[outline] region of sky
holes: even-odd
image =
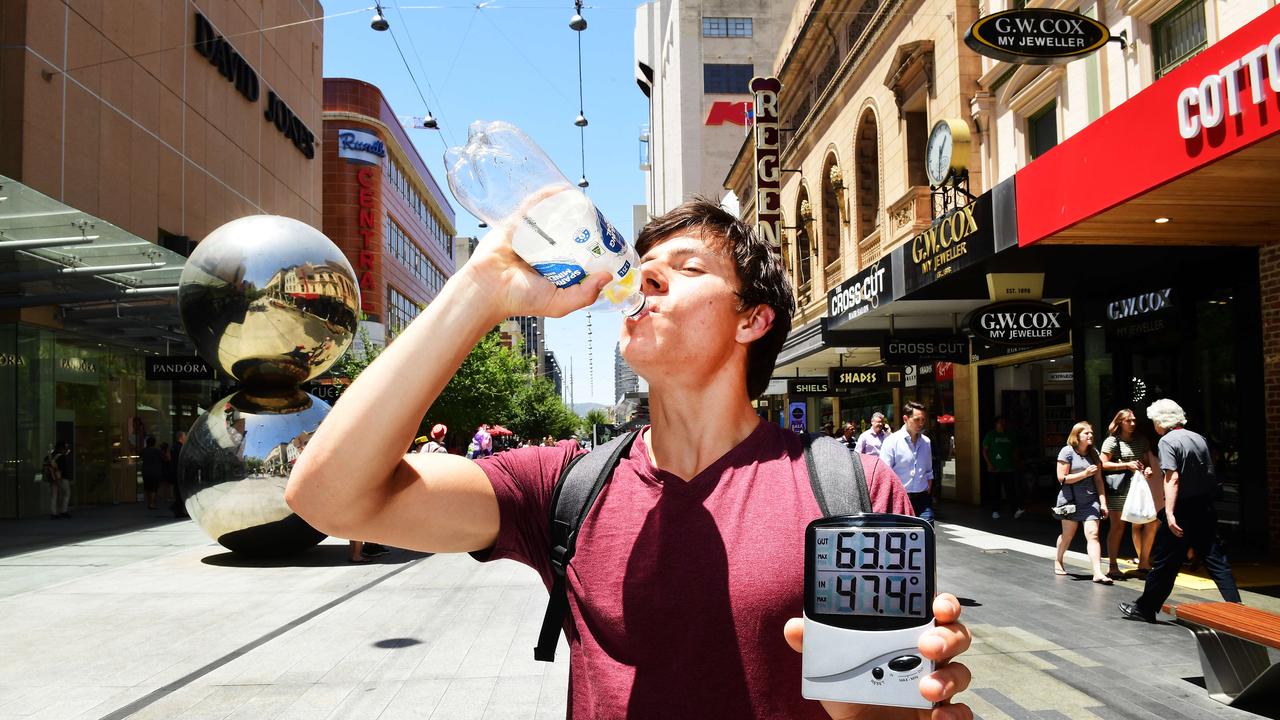
[[[537,141],[571,181],[583,174],[578,129],[573,123],[578,113],[577,34],[567,26],[575,10],[572,0],[498,0],[470,4],[451,0],[383,0],[384,11],[410,67],[407,71],[390,33],[371,30],[372,10],[350,13],[372,5],[372,0],[322,0],[325,12],[323,73],[327,77],[350,77],[370,82],[381,89],[395,113],[404,119],[427,114],[420,91],[440,125],[440,131],[407,130],[438,184],[448,192],[441,158],[446,145],[464,145],[467,125],[478,119],[512,121]],[[591,185],[586,193],[621,232],[633,239],[632,206],[644,203],[644,179],[639,167],[639,135],[648,118],[648,103],[634,80],[634,29],[637,0],[602,0],[582,9],[589,26],[582,34],[583,110],[590,123],[585,132],[585,173]],[[613,358],[622,316],[611,312],[591,312],[591,374],[588,370],[587,313],[581,310],[564,319],[547,319],[546,343],[564,369],[567,396],[572,357],[574,402],[613,403]],[[459,235],[484,235],[476,220],[450,196]]]

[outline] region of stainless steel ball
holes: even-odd
[[[291,387],[320,375],[342,356],[354,337],[360,308],[359,291],[355,273],[341,250],[320,231],[295,219],[269,215],[243,217],[220,226],[201,241],[188,260],[181,275],[178,302],[184,327],[202,358],[249,388]]]
[[[240,390],[218,402],[194,422],[179,458],[179,482],[187,511],[209,536],[230,550],[248,555],[271,556],[292,554],[318,544],[325,536],[292,512],[284,500],[285,487],[294,462],[331,408],[324,401],[294,388],[290,393],[259,397]]]

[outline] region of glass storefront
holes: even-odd
[[[142,489],[137,458],[147,436],[155,436],[158,444],[173,444],[177,431],[187,429],[213,397],[215,382],[146,381],[143,371],[143,355],[132,349],[100,343],[56,330],[11,323],[0,325],[0,473],[0,518],[39,516],[49,511],[50,489],[40,476],[41,459],[61,442],[70,449],[71,504],[75,506],[136,502]]]

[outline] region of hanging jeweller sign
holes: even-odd
[[[1097,20],[1069,11],[1043,8],[1004,11],[982,17],[973,23],[965,34],[965,43],[972,50],[993,59],[1015,63],[1044,65],[1065,63],[1096,51],[1112,39],[1109,28]]]

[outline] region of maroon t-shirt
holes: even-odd
[[[826,718],[820,705],[800,695],[801,657],[783,639],[784,622],[803,613],[804,529],[822,514],[813,496],[799,436],[763,420],[751,435],[688,482],[653,465],[642,434],[619,465],[584,522],[566,577],[570,610],[570,716],[579,720],[613,718]],[[494,548],[474,555],[481,560],[512,558],[536,569],[550,589],[553,575],[549,560],[549,503],[562,467],[579,452],[571,443],[510,451],[478,461],[496,489],[502,524]],[[904,489],[894,473],[877,457],[857,454],[865,469],[874,511],[913,514]]]

